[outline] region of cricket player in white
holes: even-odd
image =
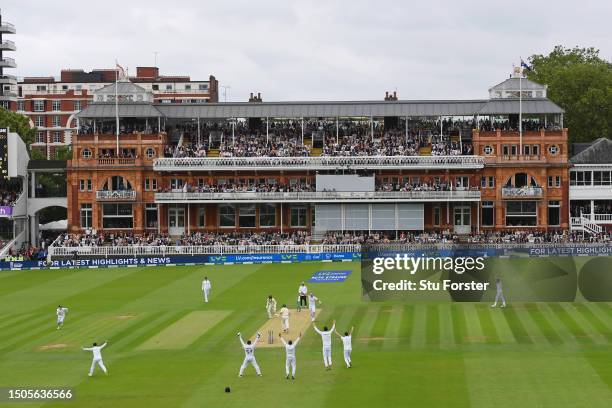
[[[277,304],[275,299],[274,299],[272,295],[269,295],[266,302],[266,308],[268,315],[269,319],[273,317],[276,313]]]
[[[289,317],[290,313],[288,308],[287,308],[286,304],[283,304],[282,308],[280,310],[280,316],[282,324],[283,332],[287,333],[289,330]]]
[[[56,308],[57,322],[57,329],[59,330],[63,325],[65,318],[67,311],[68,313],[68,308],[59,305],[57,309]]]
[[[332,349],[331,340],[331,335],[335,330],[335,319],[331,328],[329,331],[326,325],[321,332],[313,323],[314,330],[321,335],[323,348],[322,350],[325,368],[328,370],[331,370],[332,362],[332,358],[331,353]]]
[[[302,334],[300,333],[294,342],[291,340],[286,341],[279,332],[279,336],[281,341],[285,347],[286,353],[286,379],[289,379],[290,371],[291,367],[291,378],[295,381],[296,365],[296,360],[295,349],[298,344]]]
[[[211,288],[211,282],[207,279],[209,278],[205,277],[202,283],[202,288],[204,299],[205,302],[208,303],[208,300]]]
[[[301,307],[303,306],[307,306],[307,297],[308,291],[307,287],[304,282],[302,282],[298,290],[298,312],[301,311]]]
[[[501,307],[503,308],[506,307],[506,302],[505,298],[503,294],[502,282],[500,278],[496,278],[496,294],[494,304],[490,307],[496,307],[498,302],[501,298],[502,303]]]
[[[253,343],[248,339],[246,343],[244,342],[240,332],[238,332],[237,335],[245,352],[245,358],[240,368],[239,377],[243,377],[244,371],[249,363],[252,364],[258,376],[262,376],[260,369],[257,363],[254,355],[254,351],[257,343],[261,335],[258,331],[254,342]]]
[[[109,374],[104,364],[102,359],[101,350],[106,346],[108,342],[106,342],[100,346],[97,346],[97,343],[93,343],[93,346],[89,348],[82,348],[82,350],[87,351],[92,351],[93,358],[90,370],[88,375],[91,377],[93,374],[96,364],[98,364],[105,374]]]
[[[341,339],[343,343],[344,359],[348,369],[352,367],[351,357],[352,347],[352,335],[354,328],[353,326],[350,331],[344,333],[344,336],[336,331],[335,332]]]
[[[321,301],[311,293],[308,297],[308,304],[310,313],[311,321],[313,322],[315,321],[316,307],[316,303],[318,300],[321,305]]]

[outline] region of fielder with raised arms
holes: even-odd
[[[101,350],[107,345],[108,341],[99,346],[94,342],[92,347],[88,348],[82,348],[83,351],[91,351],[93,355],[93,358],[90,369],[88,376],[93,376],[95,365],[98,364],[101,369],[102,369],[104,373],[108,375],[108,372],[104,364],[102,359]]]
[[[296,358],[295,349],[301,337],[301,332],[294,342],[291,340],[286,341],[279,332],[279,336],[285,348],[286,352],[286,366],[285,364],[286,372],[286,379],[289,379],[290,369],[291,367],[291,378],[295,381],[296,365]]]
[[[332,362],[332,358],[331,353],[332,349],[331,342],[331,335],[335,330],[335,325],[336,321],[334,319],[331,329],[327,330],[329,329],[325,325],[322,331],[317,328],[315,324],[313,324],[314,329],[317,333],[321,335],[323,348],[322,350],[324,363],[326,370],[331,370]]]
[[[262,376],[261,371],[258,365],[254,355],[254,351],[257,343],[261,335],[258,331],[254,342],[252,343],[250,339],[245,343],[242,337],[240,332],[238,332],[237,335],[238,336],[245,353],[245,357],[240,369],[239,373],[239,377],[243,377],[244,371],[248,364],[252,364],[258,376]]]
[[[355,327],[351,327],[350,331],[344,333],[344,336],[336,331],[335,332],[341,339],[343,343],[344,360],[348,368],[352,367],[351,355],[352,349],[352,334]]]

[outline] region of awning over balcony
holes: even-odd
[[[128,117],[135,118],[154,118],[164,116],[156,107],[148,103],[121,103],[117,105],[120,119]],[[89,118],[93,119],[108,118],[114,118],[116,115],[116,105],[113,103],[92,103],[76,115],[82,119]]]

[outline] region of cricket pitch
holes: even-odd
[[[269,348],[282,347],[282,343],[278,335],[282,330],[282,322],[280,316],[275,316],[267,321],[257,330],[262,336],[256,347],[260,348]],[[307,308],[303,308],[300,312],[296,310],[291,309],[289,319],[289,332],[282,335],[287,339],[295,339],[300,333],[304,334],[311,324],[310,312]],[[273,330],[273,344],[268,344],[268,332]],[[321,309],[317,309],[315,313],[315,322],[321,311]],[[256,332],[252,337],[254,340]]]

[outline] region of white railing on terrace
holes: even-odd
[[[63,256],[74,256],[75,251],[77,255],[96,256],[155,256],[178,255],[212,255],[235,254],[262,254],[285,253],[310,253],[343,252],[357,252],[361,249],[359,245],[354,245],[349,244],[345,245],[232,245],[190,246],[93,246],[63,247],[53,246],[49,247],[49,255],[54,257]]]
[[[507,198],[513,198],[532,197],[536,198],[541,197],[543,193],[543,189],[540,187],[502,187],[502,197]]]
[[[15,238],[8,242],[5,246],[0,249],[0,259],[3,259],[8,255],[9,251],[19,244],[24,241],[26,232],[24,231],[20,231]]]
[[[0,60],[1,61],[10,64],[15,64],[15,59],[8,57],[2,57]]]
[[[374,192],[235,192],[217,193],[195,192],[175,192],[155,193],[155,202],[170,202],[174,201],[181,202],[228,202],[251,201],[275,202],[290,201],[343,201],[388,200],[402,201],[406,200],[431,201],[466,200],[479,200],[481,196],[480,190],[454,190],[452,191],[438,191]]]
[[[340,244],[334,245],[320,244],[312,245],[219,245],[203,246],[85,246],[73,247],[49,246],[49,257],[73,257],[75,253],[79,256],[95,256],[99,257],[120,256],[156,256],[179,255],[216,255],[239,254],[316,253],[359,252],[363,249],[360,244]],[[506,242],[502,243],[481,243],[475,242],[462,244],[452,243],[392,243],[381,244],[379,249],[374,245],[370,249],[385,251],[404,250],[409,249],[413,250],[466,249],[488,249],[539,248],[546,247],[550,248],[567,246],[585,248],[593,247],[610,246],[612,242],[590,243],[571,243],[553,242],[537,243],[533,242],[523,243]]]
[[[583,217],[597,223],[612,223],[612,214],[597,214],[583,213],[582,216]]]
[[[154,169],[158,171],[191,170],[245,170],[266,168],[279,169],[326,169],[351,168],[366,168],[370,169],[407,167],[414,168],[450,168],[466,168],[475,169],[484,167],[484,159],[479,156],[317,156],[311,157],[193,157],[171,158],[157,158],[154,163]]]
[[[96,200],[113,201],[130,201],[136,199],[136,190],[97,190],[96,193]]]

